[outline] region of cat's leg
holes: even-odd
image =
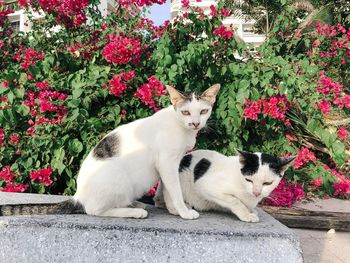
[[[184,202],[180,184],[178,169],[179,164],[179,160],[173,160],[171,157],[167,156],[167,158],[159,158],[159,164],[158,171],[160,175],[163,185],[165,189],[169,194],[169,200],[176,211],[183,219],[195,219],[199,217],[198,212],[192,209],[187,208]],[[167,207],[170,205],[166,202]]]
[[[237,198],[232,195],[228,194],[211,194],[206,197],[209,201],[214,202],[219,205],[230,210],[233,213],[242,221],[249,222],[258,222],[259,218],[257,214],[253,213]]]
[[[166,207],[164,199],[163,190],[163,185],[161,181],[160,181],[158,185],[158,187],[156,191],[155,195],[153,199],[155,203],[155,207],[165,209]]]
[[[126,218],[146,218],[148,214],[147,211],[141,208],[113,208],[111,209],[110,209],[101,213],[97,214],[97,216],[115,217]]]
[[[144,209],[148,206],[144,203],[139,201],[133,201],[131,206],[135,208],[140,208]]]

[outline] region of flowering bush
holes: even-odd
[[[150,20],[143,17],[139,7],[165,2],[161,0],[119,0],[119,5],[109,17],[101,17],[97,8],[98,0],[83,1],[71,0],[58,1],[20,0],[19,4],[27,9],[42,10],[46,13],[46,22],[36,27],[36,32],[22,33],[14,32],[6,16],[11,11],[9,5],[0,7],[0,53],[3,58],[0,62],[0,185],[3,191],[19,191],[73,194],[75,190],[75,178],[82,160],[102,136],[119,125],[150,115],[169,103],[165,95],[164,84],[170,84],[183,91],[202,90],[215,83],[222,83],[222,89],[207,129],[198,138],[198,147],[217,150],[225,154],[234,154],[236,148],[254,151],[260,151],[281,156],[297,155],[293,171],[289,170],[285,178],[270,199],[266,201],[270,204],[287,206],[309,194],[330,195],[348,197],[350,193],[349,164],[349,86],[350,30],[339,24],[334,26],[319,24],[299,25],[290,13],[277,19],[274,32],[253,56],[249,50],[235,35],[233,27],[223,25],[221,20],[230,14],[220,5],[210,7],[210,14],[204,14],[200,8],[191,8],[188,0],[182,2],[189,10],[170,23],[157,27]],[[61,25],[61,30],[51,30],[55,25]]]

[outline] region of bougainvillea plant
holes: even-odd
[[[110,15],[103,18],[97,8],[98,0],[82,1],[65,0],[61,1],[19,0],[18,4],[29,12],[43,10],[46,19],[40,24],[34,24],[35,30],[27,33],[15,31],[7,17],[15,6],[1,4],[0,9],[0,125],[0,186],[3,191],[51,193],[72,195],[75,191],[75,180],[81,161],[102,136],[117,126],[152,114],[169,103],[163,86],[168,83],[183,91],[202,90],[215,83],[222,83],[222,88],[208,127],[198,138],[197,147],[216,150],[226,154],[235,154],[235,148],[264,152],[280,156],[297,155],[296,161],[270,199],[266,200],[266,204],[288,206],[307,195],[350,197],[349,156],[349,89],[350,29],[342,25],[329,25],[316,22],[306,25],[298,24],[292,13],[285,14],[277,19],[273,34],[253,53],[236,36],[234,27],[222,25],[222,20],[230,14],[220,4],[210,7],[210,13],[206,14],[199,8],[192,8],[187,0],[182,2],[187,11],[179,15],[173,22],[158,26],[144,16],[143,8],[164,0],[118,0],[119,4]]]

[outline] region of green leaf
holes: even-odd
[[[81,153],[83,149],[83,144],[77,139],[72,139],[74,140],[70,141],[69,146],[68,148],[71,155],[75,157],[79,155],[80,151]]]
[[[20,115],[25,116],[27,116],[29,114],[30,110],[31,109],[27,106],[23,104],[21,104],[17,109],[17,111]]]

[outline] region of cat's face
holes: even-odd
[[[170,97],[178,118],[184,127],[191,130],[198,131],[205,126],[207,121],[211,114],[212,107],[216,99],[216,96],[220,88],[220,84],[216,84],[211,87],[205,91],[201,94],[192,93],[190,94],[183,94],[179,92],[172,87],[167,85],[167,87]]]
[[[240,162],[242,166],[241,171],[243,178],[245,190],[253,196],[257,198],[262,198],[266,197],[276,188],[285,172],[295,157],[289,157],[283,158],[275,157],[262,153],[252,153],[240,151],[237,151],[239,156]]]

